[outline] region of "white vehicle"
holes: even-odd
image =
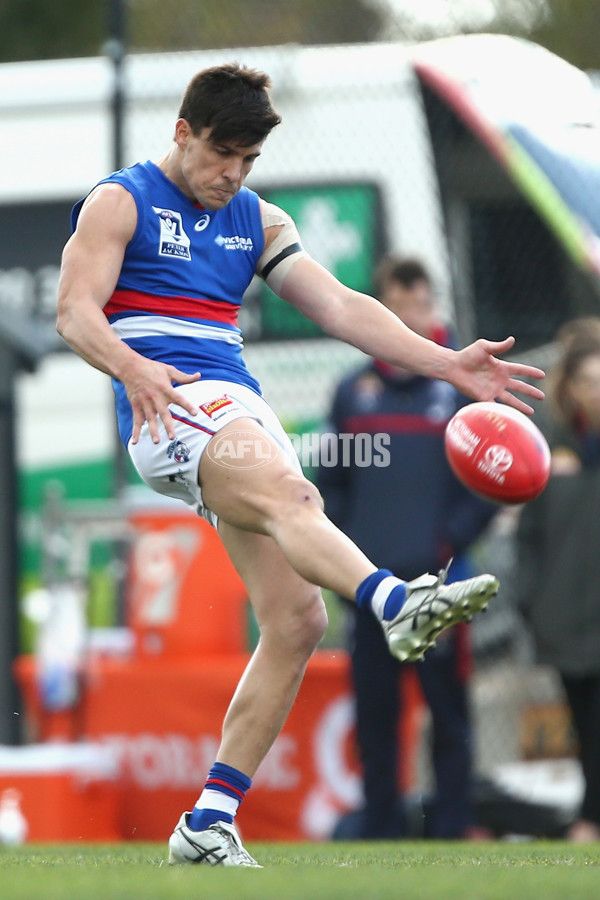
[[[122,163],[160,155],[171,139],[181,93],[189,78],[202,67],[234,58],[270,72],[274,85],[274,102],[284,121],[269,138],[248,185],[287,208],[296,219],[306,248],[343,280],[362,290],[370,290],[374,261],[384,249],[419,256],[430,266],[449,319],[454,320],[464,341],[479,335],[497,339],[515,333],[520,354],[548,343],[566,318],[597,311],[600,286],[600,156],[597,96],[587,75],[536,45],[504,36],[476,34],[412,46],[392,43],[325,47],[292,46],[169,54],[133,55],[126,61]],[[111,62],[100,58],[0,65],[0,140],[5,151],[0,193],[6,227],[0,253],[0,306],[11,310],[11,321],[53,320],[60,251],[69,234],[69,206],[115,166],[111,101],[114,88]],[[52,354],[34,375],[19,377],[20,463],[28,469],[109,457],[112,451],[111,396],[106,379],[69,354]],[[284,304],[253,285],[241,323],[248,338],[246,355],[268,398],[287,425],[297,431],[323,416],[333,382],[361,354],[319,336]],[[46,334],[52,347],[60,347],[50,323]],[[41,383],[45,402],[40,410]]]

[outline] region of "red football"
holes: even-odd
[[[466,487],[489,500],[507,504],[519,504],[530,500],[539,495],[546,485],[550,474],[550,452],[546,440],[537,426],[524,414],[507,405],[494,402],[475,402],[460,409],[448,423],[445,434],[446,455],[453,471]]]

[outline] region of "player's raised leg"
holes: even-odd
[[[269,464],[256,466],[241,453],[239,466],[221,466],[208,452],[204,454],[200,467],[200,479],[204,500],[222,519],[244,530],[253,530],[271,536],[292,568],[308,582],[328,588],[373,612],[382,624],[391,652],[401,660],[417,660],[432,645],[440,632],[456,622],[469,620],[475,612],[484,608],[498,590],[498,581],[489,574],[445,586],[445,572],[437,576],[425,575],[407,584],[387,570],[378,570],[350,539],[334,526],[324,513],[322,501],[317,489],[294,468],[285,453],[255,420],[243,419],[226,426],[219,434],[233,437],[243,427],[243,435],[256,434],[258,445],[263,446],[265,439],[270,440]],[[397,503],[400,516],[402,497],[389,499]]]

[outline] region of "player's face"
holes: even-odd
[[[217,210],[225,207],[240,189],[260,154],[264,140],[256,144],[244,147],[234,143],[215,143],[211,138],[211,129],[205,127],[198,135],[194,135],[185,120],[179,120],[176,129],[176,141],[180,149],[180,167],[181,179],[178,185],[188,196],[209,210]]]

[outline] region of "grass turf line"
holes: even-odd
[[[600,895],[600,845],[577,846],[561,842],[514,844],[502,842],[476,844],[456,843],[332,843],[316,844],[249,844],[249,849],[264,866],[264,870],[212,868],[203,866],[169,867],[165,861],[165,847],[161,844],[69,845],[30,845],[14,849],[0,847],[0,895],[3,900],[134,900],[182,900],[218,896],[220,900],[372,900],[414,900],[511,900],[540,895],[546,900],[596,900]]]

